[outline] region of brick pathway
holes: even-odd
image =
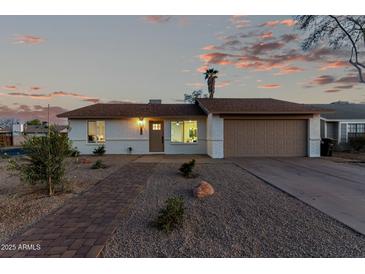
[[[18,249],[14,251],[0,251],[0,257],[98,257],[108,239],[117,227],[120,218],[127,213],[130,205],[138,194],[143,188],[150,175],[155,164],[151,163],[129,163],[97,184],[87,191],[68,201],[66,205],[62,207],[52,214],[46,216],[37,223],[31,228],[8,242],[8,244],[15,244]],[[29,249],[33,245],[33,249],[37,249],[37,243],[41,246],[40,250],[19,250],[19,244],[26,244],[25,248]]]

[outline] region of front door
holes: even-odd
[[[152,152],[163,152],[164,150],[164,132],[163,121],[150,121],[149,124],[149,151]]]

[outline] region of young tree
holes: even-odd
[[[207,98],[207,94],[203,94],[203,91],[201,90],[195,90],[190,94],[184,94],[184,101],[190,103],[194,104],[196,100],[196,99],[200,98],[204,97],[202,98]]]
[[[214,97],[215,89],[215,80],[218,78],[217,73],[218,75],[218,70],[216,70],[213,68],[209,69],[208,68],[204,74],[205,78],[207,81],[208,88],[209,98],[213,98]]]
[[[34,120],[27,121],[26,124],[29,125],[40,125],[43,123],[38,119],[32,119]]]
[[[296,17],[297,23],[297,27],[301,30],[308,32],[308,37],[302,42],[302,47],[305,51],[316,46],[319,42],[324,41],[331,47],[335,49],[340,48],[349,50],[349,63],[357,70],[360,83],[365,83],[364,75],[365,63],[365,59],[359,60],[364,57],[364,53],[361,49],[365,50],[365,16],[323,16],[305,15]]]
[[[65,170],[65,158],[71,154],[71,144],[67,136],[59,133],[55,127],[51,126],[49,136],[35,137],[28,138],[23,144],[23,148],[26,153],[25,161],[21,161],[21,162],[13,160],[9,162],[9,169],[18,174],[23,181],[33,185],[39,183],[47,186],[50,197],[54,194],[54,186],[60,184],[63,186],[63,182]]]

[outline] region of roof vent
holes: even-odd
[[[162,102],[162,100],[160,99],[150,99],[149,102],[149,104],[161,104]]]

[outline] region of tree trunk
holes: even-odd
[[[49,196],[53,196],[54,193],[52,185],[52,180],[50,174],[48,177],[49,192]]]
[[[211,78],[208,78],[208,86],[209,98],[212,98],[210,99],[214,98],[215,81],[216,80],[212,77],[209,77]]]

